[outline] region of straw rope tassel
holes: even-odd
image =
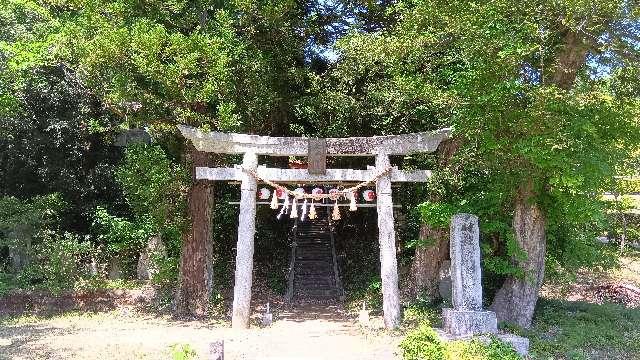
[[[298,201],[296,197],[293,198],[293,199],[291,211],[290,216],[290,218],[298,218]]]
[[[357,210],[356,197],[357,197],[356,192],[352,192],[351,195],[350,207],[349,210],[351,211],[355,211]]]
[[[282,216],[285,212],[286,208],[287,207],[283,206],[277,216],[276,215],[277,220],[280,220]]]
[[[312,200],[309,211],[309,218],[313,220],[314,218],[315,220],[317,216],[315,207],[313,198]]]
[[[341,217],[338,204],[338,200],[336,200],[333,210],[332,215],[332,219],[335,220],[340,220]]]
[[[274,189],[272,198],[270,206],[271,209],[277,209],[278,207],[277,189]]]
[[[306,198],[305,197],[302,207],[302,211],[301,220],[304,221],[305,221],[307,216],[308,210],[308,202]]]
[[[288,209],[288,208],[290,204],[289,196],[287,194],[285,197],[284,203],[283,205],[285,209],[285,213],[287,213]]]

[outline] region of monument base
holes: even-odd
[[[493,336],[504,342],[510,344],[519,355],[524,356],[528,355],[529,349],[529,339],[527,338],[507,333],[483,335],[454,335],[448,334],[441,329],[435,329],[440,338],[443,342],[458,341],[469,341],[475,339],[487,344],[491,342]]]
[[[496,314],[491,311],[480,311],[458,310],[450,308],[445,308],[443,311],[443,326],[445,331],[449,334],[457,336],[462,335],[494,334],[497,333],[497,321]]]

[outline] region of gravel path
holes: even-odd
[[[48,319],[21,319],[16,322],[0,325],[0,359],[171,359],[171,345],[189,344],[204,360],[209,342],[221,339],[225,340],[225,359],[251,359],[280,360],[307,359],[311,360],[338,359],[399,359],[397,344],[401,339],[380,330],[364,330],[345,315],[341,307],[307,304],[295,309],[274,314],[276,322],[270,327],[262,329],[254,325],[250,330],[234,331],[226,324],[215,324],[193,321],[189,322],[177,321],[167,318],[136,314],[123,309],[108,313],[67,315]]]

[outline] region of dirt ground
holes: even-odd
[[[179,321],[166,317],[157,317],[124,309],[99,313],[74,313],[45,319],[22,317],[0,324],[0,359],[171,359],[172,346],[188,345],[197,352],[199,358],[205,359],[210,342],[224,339],[225,359],[251,359],[280,360],[307,359],[311,360],[330,359],[399,359],[398,345],[400,338],[381,331],[363,329],[347,316],[340,305],[305,304],[289,310],[282,310],[274,314],[275,321],[271,327],[261,328],[254,326],[249,330],[239,331],[232,330],[228,324],[218,324],[195,321]]]

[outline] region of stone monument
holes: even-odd
[[[139,280],[151,280],[159,271],[158,267],[155,262],[156,258],[166,258],[167,256],[166,248],[159,235],[154,236],[150,237],[145,248],[141,253],[137,265],[137,275]]]
[[[508,334],[498,334],[496,313],[482,309],[482,296],[480,252],[478,219],[475,215],[467,214],[455,214],[452,219],[450,229],[450,253],[451,261],[450,270],[452,293],[452,302],[453,308],[443,308],[443,332],[441,336],[445,341],[463,339],[478,336],[483,340],[482,335],[494,335],[513,346],[517,352],[524,356],[528,351],[529,343],[528,339]]]

